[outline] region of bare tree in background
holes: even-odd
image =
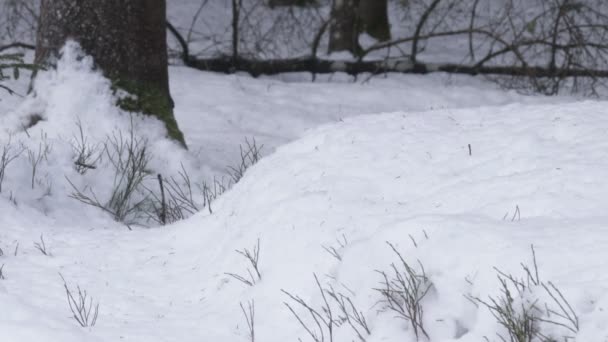
[[[65,0],[41,0],[36,50],[36,62],[40,64],[53,64],[66,40],[73,39],[80,43],[85,52],[93,57],[97,66],[111,79],[116,87],[123,89],[135,96],[120,103],[123,108],[156,116],[165,123],[170,137],[178,141],[185,146],[185,141],[173,114],[173,103],[169,92],[166,35],[166,0],[125,0],[121,1]]]
[[[594,95],[598,86],[608,86],[608,1],[601,0],[502,0],[498,3],[494,0],[386,0],[391,22],[382,23],[384,33],[373,30],[365,17],[373,12],[384,13],[384,0],[314,0],[315,5],[299,7],[300,0],[202,0],[189,26],[176,25],[171,32],[173,36],[171,55],[182,59],[185,65],[202,70],[225,72],[245,71],[253,75],[304,72],[315,74],[341,72],[356,75],[363,73],[379,74],[389,72],[426,74],[436,71],[472,75],[484,75],[508,88],[551,95],[565,90]],[[31,40],[14,28],[28,27],[26,19],[36,17],[37,13],[28,10],[36,0],[1,0],[10,7],[0,13],[0,30],[10,33],[3,39],[10,44],[0,48],[27,48]],[[329,52],[349,51],[356,56],[338,61],[322,57],[324,48]],[[231,5],[238,4],[236,15],[218,20],[217,13],[220,8]],[[363,41],[361,48],[357,37],[362,31],[376,38],[377,42]],[[181,6],[181,0],[172,0],[176,6]],[[377,15],[371,16],[377,21],[385,21]],[[387,23],[392,35],[387,39]],[[2,23],[5,15],[10,19]]]
[[[390,40],[391,36],[390,27],[388,16],[388,0],[333,0],[332,4],[330,24],[330,37],[328,51],[333,52],[347,51],[355,55],[359,55],[362,51],[359,41],[359,34],[363,32],[380,41],[385,41]]]
[[[357,19],[357,9],[359,0],[333,0],[332,4],[330,26],[330,35],[328,51],[333,52],[347,51],[352,53],[357,56],[361,50],[358,40]]]
[[[35,37],[36,28],[38,23],[38,18],[39,0],[0,0],[0,41],[11,42],[26,40],[31,42]]]
[[[359,21],[360,32],[366,33],[379,41],[387,41],[391,39],[391,34],[388,13],[388,0],[358,0],[360,1],[357,12]]]

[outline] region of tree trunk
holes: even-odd
[[[329,52],[349,51],[354,55],[359,55],[361,48],[358,42],[358,31],[356,27],[357,19],[357,7],[359,0],[333,0],[331,13],[330,30]]]
[[[391,39],[390,26],[388,16],[388,0],[360,0],[358,11],[358,14],[360,22],[360,31],[368,34],[379,41],[387,41]]]
[[[125,109],[144,113],[155,116],[165,123],[169,136],[185,146],[184,138],[173,115],[173,104],[169,90],[166,36],[166,0],[41,0],[40,17],[36,50],[36,63],[53,64],[66,40],[72,39],[78,42],[86,53],[93,57],[96,64],[113,83],[117,87],[125,90],[135,96],[118,103]]]
[[[269,0],[268,5],[272,8],[276,7],[293,6],[297,6],[302,7],[315,5],[316,4],[316,0]]]

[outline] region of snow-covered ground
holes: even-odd
[[[430,341],[469,341],[498,340],[507,334],[489,310],[471,297],[488,302],[501,296],[497,270],[526,279],[520,262],[535,269],[530,245],[534,246],[540,281],[555,284],[554,300],[541,285],[533,285],[514,301],[516,310],[538,299],[539,317],[562,324],[539,323],[543,332],[563,341],[563,336],[574,336],[576,341],[606,341],[608,337],[608,279],[606,211],[608,158],[608,107],[606,102],[568,98],[524,97],[477,78],[391,75],[356,81],[339,74],[310,84],[304,74],[262,79],[204,73],[181,67],[170,69],[177,118],[189,145],[187,153],[163,137],[163,130],[155,121],[137,116],[130,118],[112,105],[114,98],[105,79],[90,70],[90,61],[81,59],[73,48],[57,70],[40,75],[35,87],[36,97],[19,98],[0,93],[0,154],[10,139],[14,150],[27,149],[7,168],[0,195],[0,267],[0,340],[12,342],[49,341],[251,341],[240,304],[255,303],[255,341],[313,341],[286,305],[291,306],[312,332],[330,341],[326,326],[317,327],[308,312],[286,293],[296,296],[323,315],[323,296],[316,283],[347,296],[365,320],[370,333],[354,323],[366,341],[416,341],[412,325],[384,307],[381,271],[391,276],[391,262],[404,271],[397,254],[386,243],[391,243],[416,273],[426,272],[422,284],[430,289],[422,301],[422,323]],[[91,145],[130,130],[149,142],[151,172],[173,175],[184,165],[195,183],[221,176],[240,160],[238,146],[248,137],[263,145],[264,159],[249,169],[241,181],[213,203],[213,214],[206,210],[172,225],[127,228],[102,211],[68,197],[73,191],[68,179],[79,189],[92,189],[103,201],[114,181],[108,157],[101,160],[98,168],[81,175],[74,170],[72,144],[79,139],[78,119]],[[70,312],[62,278],[74,292],[79,285],[99,306],[99,316],[94,327],[81,328]],[[333,330],[333,341],[360,340],[347,321]],[[239,251],[253,251],[259,240],[259,278]],[[578,328],[559,315],[565,298],[578,318]],[[50,148],[33,173],[33,162],[46,143]],[[227,273],[249,278],[248,269],[256,282],[250,287]],[[35,114],[44,120],[24,130],[28,118]],[[335,318],[341,315],[337,302],[328,300]],[[546,306],[557,313],[546,316]],[[26,79],[14,86],[25,88]]]

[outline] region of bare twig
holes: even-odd
[[[249,341],[251,342],[255,342],[255,302],[252,300],[247,302],[247,306],[246,309],[242,302],[240,304],[241,309],[247,325],[249,336]]]
[[[99,309],[99,303],[94,303],[93,299],[88,295],[86,290],[82,290],[78,285],[75,293],[69,288],[63,275],[59,274],[63,282],[64,287],[69,307],[73,317],[81,327],[91,327],[95,326],[98,317]]]
[[[248,276],[242,276],[238,274],[232,273],[224,273],[227,275],[242,282],[248,286],[252,286],[262,279],[259,262],[260,248],[260,240],[258,239],[256,244],[252,250],[245,248],[242,250],[236,250],[236,252],[245,258],[249,263],[251,268],[248,267],[247,270]]]
[[[34,247],[39,250],[42,254],[46,256],[50,256],[50,252],[47,249],[47,247],[43,238],[43,235],[41,235],[40,238],[40,242],[36,242],[34,243]]]
[[[24,152],[25,148],[22,146],[18,148],[14,147],[11,142],[12,138],[12,135],[9,135],[8,141],[3,145],[0,151],[0,194],[2,191],[2,187],[8,166]]]
[[[71,142],[72,150],[75,156],[74,165],[76,171],[81,174],[85,174],[89,170],[97,169],[97,163],[101,158],[102,156],[100,152],[100,144],[90,144],[85,134],[82,123],[79,118],[76,123],[78,130],[78,134],[74,136]]]
[[[284,302],[284,304],[305,330],[314,342],[333,342],[334,334],[334,330],[336,323],[334,315],[324,290],[315,274],[314,276],[317,287],[321,294],[323,301],[323,306],[318,310],[313,308],[297,295],[293,295],[285,290],[280,290],[285,294],[293,301],[307,311],[312,322],[305,321],[288,302]]]
[[[149,175],[148,164],[151,158],[147,149],[147,141],[143,138],[136,136],[132,122],[126,138],[120,130],[108,137],[104,150],[107,157],[114,170],[114,180],[111,191],[110,198],[105,202],[98,199],[93,189],[86,187],[79,189],[71,180],[66,177],[68,182],[74,190],[70,197],[90,206],[96,207],[112,215],[115,220],[124,223],[129,224],[137,221],[146,211],[144,204],[148,201],[143,184]]]
[[[322,248],[333,257],[337,259],[338,261],[342,261],[342,251],[348,244],[348,240],[347,240],[345,235],[342,235],[342,239],[336,239],[337,247],[333,246],[323,246],[322,244]]]
[[[364,314],[356,306],[350,297],[342,293],[337,291],[332,287],[330,285],[329,289],[325,290],[330,298],[336,303],[339,309],[338,321],[341,322],[346,323],[357,336],[361,342],[365,342],[367,337],[372,334]]]
[[[38,144],[37,150],[27,149],[27,154],[31,167],[31,187],[33,190],[36,182],[36,176],[41,162],[48,159],[48,156],[51,152],[51,146],[48,142],[46,133],[41,132],[41,138]]]
[[[246,170],[250,167],[258,162],[261,158],[261,151],[264,145],[258,146],[254,137],[250,142],[249,139],[245,139],[245,145],[239,145],[240,153],[240,163],[236,166],[232,166],[228,167],[228,172],[231,178],[233,184],[237,184],[244,175]]]

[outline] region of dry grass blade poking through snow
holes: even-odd
[[[534,248],[532,246],[533,264],[532,268],[522,263],[525,276],[524,280],[496,269],[501,291],[500,296],[491,296],[486,300],[471,296],[466,297],[475,304],[487,308],[506,333],[496,333],[502,341],[517,342],[541,341],[546,342],[562,340],[567,341],[574,338],[579,329],[579,318],[560,290],[551,282],[546,283],[540,280]],[[562,336],[553,336],[543,331],[548,326],[562,329]]]
[[[228,172],[231,178],[232,184],[237,184],[244,175],[246,170],[250,167],[255,164],[260,160],[261,156],[261,151],[264,145],[258,146],[255,138],[250,141],[247,138],[245,141],[245,145],[240,145],[240,164],[234,167],[229,167]]]
[[[240,305],[241,309],[246,321],[247,327],[248,328],[249,340],[251,342],[255,342],[255,302],[252,300],[247,302],[247,307],[246,309],[242,302]]]
[[[44,255],[47,256],[51,256],[50,252],[48,250],[45,242],[43,238],[43,235],[41,235],[40,238],[40,242],[36,242],[34,243],[34,247],[38,250]]]
[[[382,288],[376,289],[382,296],[382,301],[385,305],[386,309],[395,313],[397,317],[402,319],[409,323],[417,339],[422,335],[428,339],[428,334],[424,327],[423,316],[424,312],[423,307],[423,300],[433,287],[432,283],[426,274],[422,263],[418,260],[419,270],[415,270],[403,257],[393,244],[387,242],[388,245],[398,257],[400,262],[399,264],[391,264],[392,273],[387,273],[383,271],[377,271],[383,276]]]
[[[36,176],[39,169],[41,163],[48,160],[48,156],[51,152],[52,146],[48,141],[46,133],[41,132],[40,142],[39,143],[37,149],[33,150],[28,148],[27,151],[27,156],[32,168],[31,173],[31,188],[34,189],[36,182]]]
[[[343,293],[336,291],[331,285],[326,291],[328,295],[335,303],[338,307],[339,311],[338,319],[339,325],[347,324],[357,336],[361,342],[366,341],[366,336],[370,335],[371,331],[369,327],[366,319],[362,311],[359,310],[354,303],[351,298]]]
[[[209,214],[212,214],[213,212],[211,204],[214,201],[225,192],[227,191],[230,186],[230,183],[226,184],[223,179],[219,180],[215,177],[211,185],[204,181],[199,187],[203,195],[204,201],[203,206],[208,208]]]
[[[78,130],[78,135],[74,136],[71,142],[73,152],[75,157],[74,164],[74,168],[79,174],[84,175],[89,170],[95,169],[97,168],[96,164],[100,159],[102,155],[100,152],[100,144],[90,144],[84,133],[82,123],[79,118],[76,123]]]
[[[0,152],[0,194],[2,191],[2,187],[4,179],[5,178],[7,169],[10,163],[16,159],[23,153],[25,149],[23,146],[16,148],[12,143],[12,137],[13,136],[9,135],[8,142],[4,143]]]
[[[315,309],[298,296],[294,295],[284,290],[280,290],[292,300],[307,311],[312,321],[308,320],[304,320],[290,304],[286,302],[284,303],[300,324],[303,327],[314,342],[333,342],[334,333],[334,329],[336,326],[336,321],[331,307],[329,303],[325,292],[315,273],[314,277],[318,288],[321,294],[323,301],[323,305],[320,310]]]
[[[336,290],[331,286],[328,288],[323,288],[316,274],[314,276],[317,287],[323,300],[323,304],[320,309],[316,309],[304,301],[301,297],[292,294],[284,290],[280,290],[307,312],[310,317],[307,319],[300,315],[292,305],[286,302],[284,303],[289,310],[314,342],[333,342],[336,329],[346,325],[354,333],[361,342],[365,342],[367,337],[372,333],[363,312],[358,309],[350,297]]]
[[[245,249],[241,250],[236,250],[236,252],[245,258],[250,264],[251,268],[249,266],[247,269],[248,276],[242,276],[238,274],[232,273],[227,273],[225,274],[238,280],[247,285],[252,286],[262,279],[259,267],[260,239],[258,239],[256,244],[252,250]],[[254,271],[252,273],[251,267]]]
[[[83,290],[77,285],[77,292],[73,292],[68,286],[66,281],[60,273],[60,276],[63,281],[65,291],[68,303],[74,319],[76,320],[81,327],[93,327],[96,323],[99,310],[99,303],[94,304],[93,299],[87,294],[86,290]]]
[[[261,152],[263,145],[258,146],[254,137],[253,140],[245,139],[245,147],[242,145],[239,146],[240,152],[240,163],[236,166],[228,166],[227,171],[229,178],[226,182],[223,177],[220,179],[214,178],[211,183],[204,182],[199,185],[204,200],[203,207],[206,207],[211,215],[213,212],[211,204],[214,201],[232,186],[240,181],[245,174],[246,170],[258,162],[261,158]]]
[[[348,245],[348,241],[345,235],[343,234],[341,239],[336,239],[337,246],[326,246],[322,245],[322,247],[326,252],[339,261],[342,261],[342,255],[344,248]]]

